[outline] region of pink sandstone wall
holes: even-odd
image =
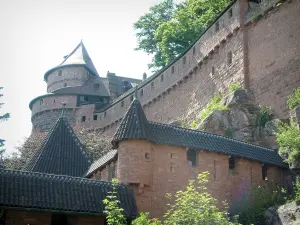
[[[250,88],[254,91],[257,101],[261,104],[271,106],[274,110],[277,117],[287,117],[289,113],[286,103],[287,97],[295,88],[300,87],[300,12],[300,1],[294,0],[285,2],[258,21],[249,25],[249,49],[250,71]]]
[[[61,69],[57,69],[50,73],[49,74],[47,80],[47,92],[50,93],[56,90],[61,88],[68,87],[81,86],[88,78],[88,72],[84,67],[80,66],[73,66],[71,67],[65,67]],[[61,76],[59,76],[59,71],[61,71]]]
[[[134,191],[139,212],[140,211],[149,211],[153,217],[161,217],[166,210],[166,205],[168,201],[165,197],[166,193],[173,193],[186,187],[189,179],[195,179],[199,173],[206,171],[210,172],[210,181],[208,185],[208,190],[218,201],[220,206],[220,202],[226,200],[230,204],[240,199],[243,193],[248,191],[252,185],[261,185],[273,183],[278,185],[283,184],[283,171],[279,168],[272,166],[268,167],[268,181],[262,179],[262,171],[261,169],[262,163],[241,159],[236,159],[236,166],[234,170],[229,172],[228,155],[219,154],[214,152],[200,151],[198,155],[198,165],[194,167],[189,166],[188,163],[185,148],[151,144],[145,141],[129,140],[131,141],[124,141],[119,143],[118,154],[118,180],[123,183],[131,184]],[[146,160],[145,153],[150,153],[150,157]]]

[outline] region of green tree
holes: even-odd
[[[5,150],[4,145],[5,140],[1,138],[0,139],[0,159],[1,159],[3,154]],[[5,113],[1,115],[0,116],[0,123],[4,121],[5,121],[10,118],[10,114],[9,113]],[[1,102],[0,102],[0,108],[5,104]],[[0,93],[0,98],[3,97],[3,94]],[[2,88],[4,87],[0,87],[0,90],[4,89]]]
[[[160,10],[160,15],[168,15],[165,17],[157,17],[155,12],[150,9],[150,13],[146,13],[144,17],[150,20],[140,20],[134,25],[138,24],[138,31],[144,31],[142,32],[137,32],[138,44],[137,50],[141,50],[154,55],[152,62],[148,67],[157,70],[164,66],[186,50],[226,7],[229,4],[230,0],[186,0],[176,5],[175,5],[170,1],[166,1],[154,7],[158,7]],[[154,21],[150,30],[149,21],[151,25],[152,20]],[[164,14],[163,10],[168,10]],[[157,20],[152,18],[160,18]]]
[[[117,193],[117,181],[118,180],[114,179],[112,181],[112,191],[108,192],[109,194],[103,201],[104,205],[105,203],[105,208],[104,212],[106,215],[106,217],[108,225],[124,225],[126,224],[126,220],[124,215],[123,214],[123,209],[119,207],[120,201],[118,200]]]

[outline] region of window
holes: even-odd
[[[59,70],[58,72],[58,76],[61,76],[62,74],[62,70]]]
[[[216,68],[212,67],[212,72],[211,72],[213,76],[215,73],[215,69]]]
[[[81,118],[81,122],[85,122],[86,120],[86,116],[82,116]]]
[[[161,74],[161,79],[160,79],[162,83],[164,80],[164,76],[165,75]]]
[[[196,49],[194,45],[193,50],[193,54],[195,54],[196,53]]]
[[[115,167],[114,163],[112,163],[108,165],[108,181],[112,181],[113,178],[115,178]]]
[[[264,164],[262,167],[262,180],[268,180],[267,175],[267,165]]]
[[[94,91],[96,91],[100,88],[100,84],[94,84]]]
[[[106,118],[106,114],[108,113],[104,112],[104,118]]]
[[[55,99],[54,98],[53,103],[55,103]]]
[[[184,66],[186,63],[186,56],[184,56],[182,60]]]
[[[219,30],[219,21],[217,21],[215,25],[215,31],[218,32]]]
[[[227,62],[228,66],[232,64],[232,52],[231,51],[227,53]]]
[[[133,99],[133,95],[130,96],[130,100],[132,103]]]
[[[40,99],[40,105],[44,104],[43,103],[43,99]]]
[[[151,90],[155,89],[154,88],[154,82],[152,82],[151,85]]]
[[[188,149],[187,154],[187,159],[189,166],[193,167],[197,166],[197,156],[198,154],[196,150],[194,149]]]
[[[232,156],[230,156],[228,162],[229,160],[229,169],[232,170],[235,168],[235,158]]]
[[[142,88],[141,90],[140,93],[141,98],[142,97],[144,93]]]
[[[231,9],[230,8],[228,12],[228,16],[230,19],[233,15],[233,11],[232,8]]]
[[[171,69],[171,73],[173,74],[175,70],[174,66],[172,66]]]
[[[124,101],[121,101],[121,107],[124,107]]]
[[[150,159],[150,153],[145,153],[145,157],[146,159]]]
[[[67,87],[67,83],[64,83],[64,87]]]
[[[98,116],[97,115],[93,115],[93,120],[97,120]]]

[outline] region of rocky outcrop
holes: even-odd
[[[265,214],[265,219],[264,224],[267,225],[300,225],[300,201],[295,201],[281,206],[277,208],[278,207],[272,207],[267,210]]]

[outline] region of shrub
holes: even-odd
[[[229,92],[229,93],[233,93],[234,91],[242,89],[241,85],[237,82],[234,82],[230,83],[228,88]]]
[[[259,114],[257,118],[256,125],[258,127],[264,127],[266,123],[272,119],[273,117],[273,115],[271,107],[265,106],[260,106],[260,109]]]
[[[292,94],[288,96],[288,100],[287,102],[290,110],[294,109],[296,106],[300,105],[300,88],[297,88],[297,90],[296,88]]]
[[[141,213],[132,223],[132,225],[162,225],[162,222],[155,218],[153,219],[149,219],[148,216],[149,218],[149,213]]]
[[[288,157],[284,160],[288,163],[300,163],[300,130],[294,122],[291,122],[291,124],[278,123],[277,126],[278,130],[275,134],[277,139],[277,143],[279,144],[280,148],[279,147],[280,154],[286,155]]]

